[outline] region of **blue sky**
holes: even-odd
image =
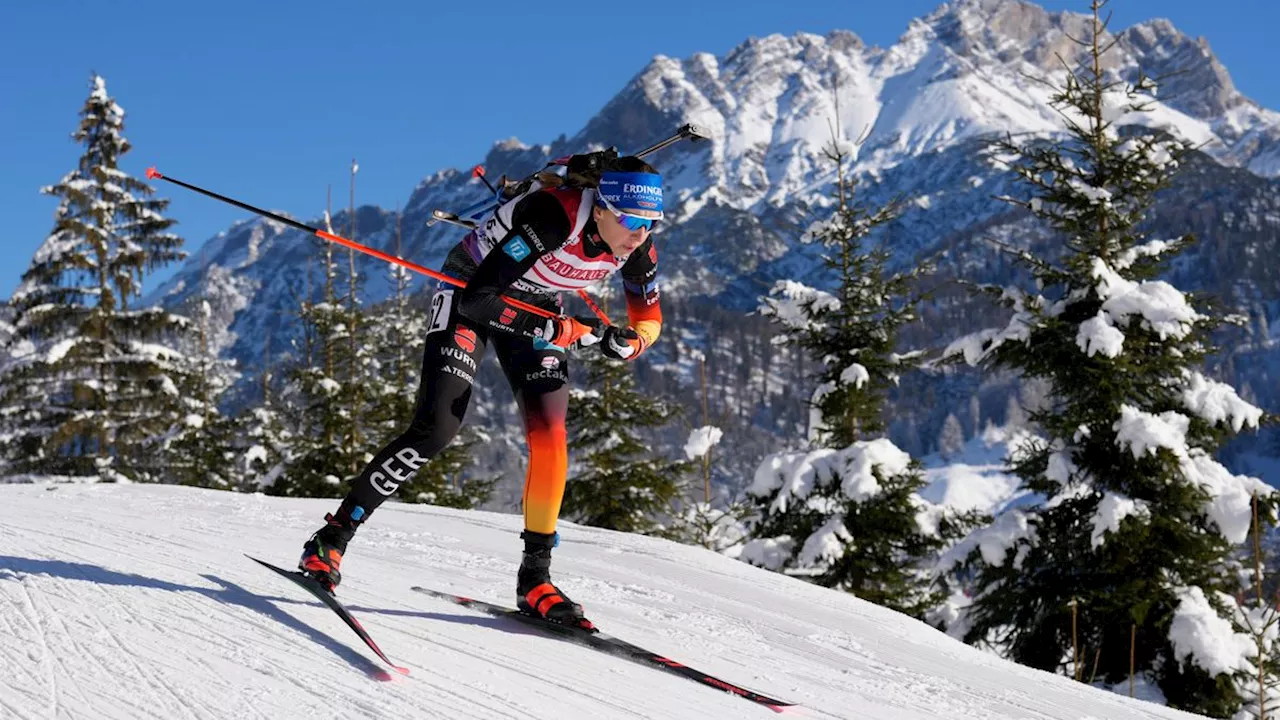
[[[443,167],[465,167],[481,160],[494,140],[513,136],[535,143],[574,133],[656,54],[684,57],[701,50],[721,55],[750,36],[850,29],[872,44],[891,45],[911,20],[938,7],[936,0],[769,1],[725,0],[570,3],[489,1],[477,3],[287,1],[188,3],[127,1],[108,3],[7,3],[3,11],[5,38],[0,50],[0,198],[6,237],[0,245],[0,298],[10,295],[35,250],[51,228],[55,201],[37,192],[74,168],[81,149],[70,140],[93,71],[105,76],[109,91],[126,110],[126,135],[135,147],[121,165],[138,176],[148,166],[255,204],[313,218],[323,209],[326,185],[333,184],[336,205],[346,204],[349,162],[358,159],[357,202],[393,207],[403,203],[420,178]],[[1114,29],[1153,17],[1169,17],[1184,33],[1206,37],[1243,92],[1271,108],[1280,108],[1274,28],[1280,26],[1280,3],[1268,0],[1114,0]],[[158,187],[191,251],[246,213],[163,183]],[[1048,9],[1087,10],[1086,0],[1046,0]],[[146,283],[151,288],[175,267]]]

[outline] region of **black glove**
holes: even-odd
[[[614,326],[606,326],[604,330],[601,345],[601,353],[610,358],[620,360],[626,360],[635,356],[641,350],[641,341],[637,332],[631,327],[622,328]]]

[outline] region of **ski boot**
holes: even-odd
[[[330,593],[334,592],[341,579],[339,570],[343,554],[356,529],[356,524],[349,521],[344,523],[331,513],[325,515],[326,525],[312,535],[304,545],[303,552],[298,565],[299,569],[303,574],[316,580]]]
[[[572,601],[550,581],[549,569],[551,562],[551,550],[558,542],[558,534],[544,534],[525,530],[520,537],[526,542],[523,557],[518,573],[517,594],[517,608],[524,614],[556,623],[595,632],[595,627],[584,615],[582,606]]]

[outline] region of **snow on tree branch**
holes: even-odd
[[[841,372],[840,381],[845,384],[852,385],[856,388],[860,389],[870,380],[870,375],[866,367],[858,363],[852,363]]]
[[[1186,408],[1200,417],[1213,424],[1226,423],[1237,433],[1245,427],[1252,427],[1256,429],[1261,421],[1264,411],[1241,398],[1233,387],[1206,377],[1198,371],[1186,371],[1187,386],[1181,395]]]
[[[750,540],[734,553],[739,560],[773,571],[778,571],[785,566],[790,559],[794,550],[795,542],[789,535],[772,538],[759,538]]]
[[[840,301],[833,295],[792,280],[778,280],[772,289],[769,297],[762,298],[758,312],[767,317],[773,317],[789,329],[799,331],[820,329],[823,325],[810,319],[810,315],[825,312],[834,312],[840,308]]]
[[[944,574],[956,565],[964,562],[976,549],[987,566],[1000,567],[1004,565],[1009,550],[1024,541],[1034,542],[1037,534],[1026,513],[1015,508],[1011,508],[998,515],[993,522],[972,532],[941,555],[937,567]],[[1013,559],[1013,567],[1020,570],[1028,548],[1022,547]]]
[[[1101,353],[1105,357],[1114,358],[1121,354],[1125,337],[1123,333],[1112,325],[1110,318],[1104,311],[1100,310],[1096,316],[1080,324],[1076,340],[1078,346],[1087,356],[1092,357],[1097,353]]]
[[[1092,530],[1092,548],[1098,548],[1103,544],[1106,534],[1118,532],[1121,522],[1126,518],[1132,516],[1143,518],[1149,517],[1149,505],[1143,501],[1126,498],[1113,492],[1106,492],[1091,520]]]
[[[1116,444],[1131,450],[1135,458],[1155,454],[1161,449],[1169,450],[1179,462],[1181,474],[1190,482],[1204,490],[1207,496],[1203,510],[1227,540],[1238,544],[1246,538],[1252,523],[1251,500],[1255,493],[1260,497],[1270,497],[1276,490],[1257,478],[1233,474],[1201,449],[1188,447],[1186,436],[1190,426],[1190,417],[1170,411],[1155,415],[1123,404],[1120,418],[1113,426],[1117,433]]]
[[[1132,247],[1120,253],[1112,263],[1116,270],[1128,269],[1139,259],[1145,257],[1156,258],[1176,247],[1175,243],[1159,240],[1155,240]]]
[[[800,566],[823,570],[841,558],[846,552],[849,545],[853,543],[854,538],[845,526],[845,515],[837,513],[829,517],[825,523],[806,539],[799,556]]]
[[[705,426],[692,430],[684,446],[684,451],[689,461],[704,457],[721,439],[723,434],[720,428],[713,426]]]
[[[907,471],[910,465],[910,456],[893,445],[891,441],[882,438],[873,441],[859,442],[841,450],[823,449],[805,453],[795,452],[778,453],[767,456],[758,468],[753,482],[746,492],[759,498],[777,492],[769,512],[785,513],[791,501],[805,501],[817,485],[837,476],[843,478],[841,489],[846,497],[856,501],[871,497],[879,492],[880,486],[874,472],[878,470],[882,477],[891,477]]]
[[[966,363],[972,366],[979,364],[1001,346],[1009,341],[1028,342],[1035,323],[1035,316],[1027,307],[1042,307],[1044,300],[1038,296],[1031,297],[1016,288],[1007,288],[1001,300],[1013,306],[1014,312],[1004,329],[989,328],[962,337],[950,343],[941,354],[943,359],[958,355],[962,355]]]
[[[1220,616],[1209,602],[1201,588],[1195,586],[1177,590],[1179,604],[1169,629],[1169,637],[1178,657],[1190,656],[1194,662],[1212,675],[1235,671],[1250,671],[1249,657],[1255,652],[1253,639],[1247,635],[1236,632],[1230,621]]]
[[[1093,258],[1092,276],[1097,280],[1097,291],[1104,301],[1103,308],[1116,323],[1127,323],[1130,317],[1137,315],[1143,319],[1144,324],[1163,338],[1183,339],[1188,335],[1196,322],[1205,319],[1188,304],[1184,294],[1165,281],[1131,281],[1122,277],[1101,258]]]

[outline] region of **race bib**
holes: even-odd
[[[446,329],[449,325],[454,289],[436,291],[432,300],[431,319],[427,332],[429,334]]]

